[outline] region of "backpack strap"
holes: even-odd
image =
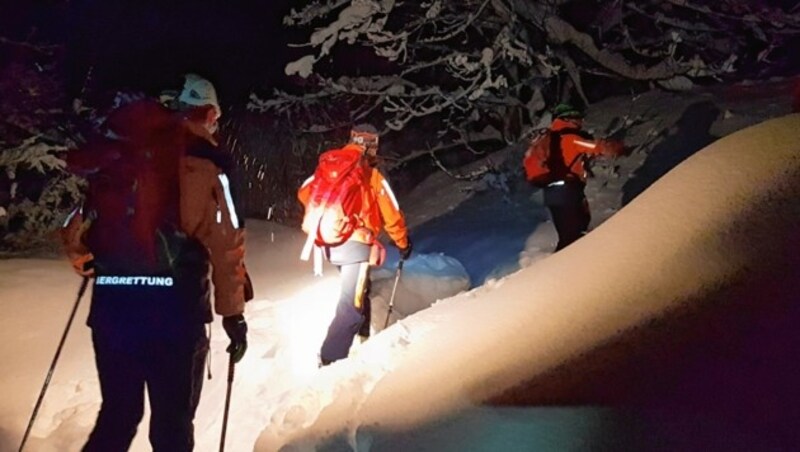
[[[574,174],[572,168],[577,162],[583,158],[583,154],[581,153],[575,156],[575,158],[568,164],[563,158],[563,153],[561,147],[561,141],[564,135],[577,135],[582,137],[585,135],[579,128],[569,128],[565,129],[562,129],[558,131],[551,131],[551,146],[550,159],[556,154],[564,167],[566,173],[562,176],[565,178],[571,174]]]
[[[307,237],[301,252],[300,259],[307,262],[310,258],[312,250],[314,246],[315,237],[310,232]]]
[[[313,267],[315,276],[323,276],[323,267],[322,262],[323,258],[322,253],[322,248],[319,246],[314,246],[314,258]]]
[[[305,244],[301,253],[300,259],[307,262],[311,257],[313,252],[313,267],[315,276],[323,276],[322,259],[322,248],[314,243],[314,237],[312,234],[308,234]]]

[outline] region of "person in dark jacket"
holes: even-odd
[[[247,326],[243,314],[246,299],[252,296],[244,265],[244,230],[232,202],[228,178],[215,160],[222,155],[212,134],[220,114],[214,87],[202,77],[189,75],[181,97],[183,108],[177,113],[152,100],[142,100],[120,107],[108,116],[102,133],[92,138],[83,148],[70,152],[67,162],[71,170],[87,178],[88,186],[85,202],[70,215],[61,232],[67,253],[79,275],[95,278],[89,318],[102,399],[99,415],[83,451],[127,451],[142,417],[146,387],[151,409],[149,440],[155,452],[191,451],[195,445],[193,421],[203,383],[203,370],[209,347],[206,324],[212,321],[209,269],[214,287],[214,311],[223,317],[223,326],[231,341],[228,350],[237,363],[247,349]]]
[[[554,119],[550,127],[551,140],[555,140],[552,148],[560,153],[560,161],[564,162],[564,171],[544,188],[544,201],[550,213],[559,238],[555,251],[561,250],[587,233],[591,218],[589,207],[584,191],[586,185],[587,171],[585,165],[586,159],[592,156],[617,156],[623,154],[622,142],[605,139],[595,139],[582,130],[584,113],[569,104],[559,104],[553,111]]]

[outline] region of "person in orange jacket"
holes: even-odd
[[[559,238],[555,251],[560,250],[577,240],[587,232],[591,219],[589,207],[584,191],[586,185],[587,171],[585,165],[587,158],[594,156],[617,156],[622,154],[624,150],[622,143],[615,140],[595,139],[582,130],[584,113],[569,104],[559,104],[553,111],[554,119],[550,127],[551,140],[556,140],[552,149],[560,152],[567,170],[544,188],[544,201],[550,213]]]
[[[353,149],[358,150],[369,165],[367,178],[368,183],[364,190],[361,211],[356,215],[359,226],[344,243],[334,246],[322,245],[322,251],[326,258],[340,269],[341,291],[335,316],[330,325],[320,351],[320,365],[326,365],[346,357],[357,333],[362,339],[368,338],[370,324],[369,275],[370,265],[380,265],[382,260],[382,248],[377,238],[383,229],[398,248],[402,259],[409,259],[412,248],[402,211],[387,180],[376,167],[379,136],[375,127],[365,123],[351,129],[350,140],[341,150],[346,151]],[[315,176],[310,176],[298,189],[298,198],[304,207],[308,208]]]
[[[247,325],[243,316],[245,301],[253,297],[244,265],[244,227],[234,208],[227,176],[223,170],[225,157],[218,149],[213,134],[219,114],[215,91],[207,80],[189,74],[181,98],[181,112],[175,112],[152,100],[141,100],[118,108],[105,120],[104,133],[93,136],[86,145],[67,154],[69,169],[88,179],[86,201],[68,217],[61,232],[66,252],[80,276],[94,278],[89,318],[102,399],[97,421],[82,451],[127,451],[143,415],[145,387],[150,400],[151,418],[149,437],[154,451],[191,451],[194,446],[194,419],[203,382],[203,369],[210,345],[205,327],[212,319],[209,269],[214,288],[213,310],[223,318],[223,326],[231,341],[228,351],[236,363],[247,350]]]

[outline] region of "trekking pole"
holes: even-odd
[[[399,262],[390,298],[389,303],[387,314],[384,326],[384,330],[388,327],[390,316],[393,310],[393,305],[396,292],[399,280],[402,272],[404,261],[402,258]]]
[[[219,452],[224,452],[228,418],[229,412],[232,389],[232,385],[234,380],[234,371],[235,365],[233,355],[233,353],[230,353],[228,368],[227,387],[222,429]]]
[[[45,381],[38,398],[19,447],[19,452],[22,452],[44,398],[44,396],[48,387],[56,365],[59,358],[72,323],[75,316],[81,300],[88,286],[89,277],[84,277],[78,292],[76,301],[69,317],[67,324],[60,341],[46,377]]]

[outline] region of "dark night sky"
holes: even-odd
[[[221,96],[230,100],[244,96],[254,87],[269,84],[283,72],[285,40],[280,24],[283,15],[288,9],[287,0],[231,1],[178,1],[82,0],[70,6],[76,11],[82,33],[72,37],[73,47],[84,53],[76,59],[84,62],[87,58],[86,50],[91,50],[99,68],[104,69],[109,82],[113,85],[139,85],[146,89],[161,89],[186,71],[197,71],[217,83]]]
[[[289,8],[290,0],[255,0],[249,1],[227,0],[94,0],[46,1],[38,0],[22,6],[4,2],[0,9],[3,34],[14,39],[27,40],[34,29],[34,38],[67,43],[66,67],[71,97],[81,89],[88,68],[93,66],[94,84],[102,88],[127,88],[144,90],[153,93],[169,87],[179,88],[182,73],[192,71],[200,73],[215,82],[222,98],[228,101],[245,96],[254,87],[269,87],[281,77],[286,59],[286,31],[280,27],[282,18]]]
[[[281,26],[282,19],[292,5],[297,9],[305,0],[0,0],[0,35],[19,41],[67,43],[66,66],[69,98],[75,97],[83,87],[88,68],[93,68],[92,88],[107,89],[127,88],[143,90],[152,94],[168,88],[180,88],[182,74],[190,71],[200,73],[214,82],[224,103],[241,101],[254,89],[268,89],[284,81],[283,69],[290,56],[286,43],[306,41],[308,30],[287,30]],[[800,59],[777,52],[775,57],[786,73],[796,72]],[[607,94],[607,83],[604,77],[603,94]],[[587,83],[591,89],[591,76],[586,76]],[[378,62],[371,60],[371,70]]]

